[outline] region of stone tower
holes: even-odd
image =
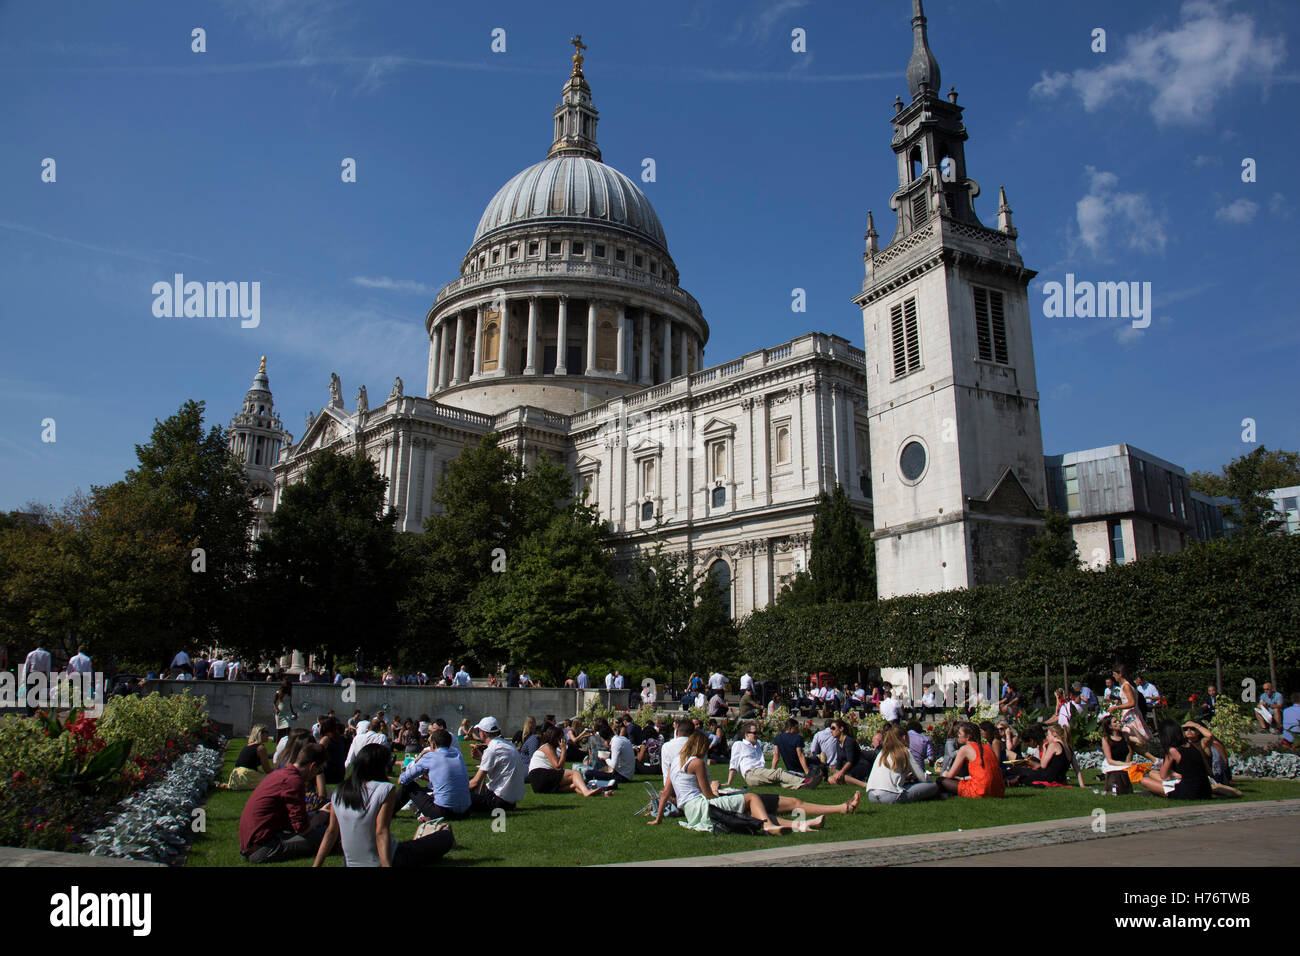
[[[260,365],[240,411],[231,420],[228,431],[230,452],[238,457],[248,477],[251,492],[256,496],[255,505],[257,513],[253,534],[256,538],[265,530],[266,520],[273,508],[274,477],[272,467],[278,459],[281,447],[292,442],[292,436],[285,432],[275,411],[266,370],[266,358],[262,356]]]
[[[1041,511],[1046,505],[1043,456],[1027,288],[1036,273],[1023,267],[1004,191],[1000,193],[997,230],[983,226],[973,207],[981,188],[969,176],[963,149],[967,136],[955,89],[940,97],[940,69],[929,47],[922,1],[913,0],[913,50],[906,74],[912,102],[895,101],[892,120],[899,186],[889,199],[897,218],[893,237],[882,249],[869,212],[862,293],[853,300],[863,310],[878,589],[880,598],[994,583],[1023,573],[1029,539],[1042,530]]]

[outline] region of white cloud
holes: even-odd
[[[1273,215],[1279,218],[1288,219],[1292,218],[1295,209],[1287,202],[1284,194],[1277,192],[1270,197],[1269,204],[1269,212]]]
[[[349,280],[354,284],[365,288],[380,289],[390,291],[424,295],[429,295],[437,292],[434,288],[414,280],[404,279],[395,279],[385,276],[376,277],[354,276]]]
[[[1228,13],[1227,4],[1218,0],[1188,0],[1181,8],[1179,25],[1166,31],[1153,27],[1128,39],[1123,54],[1098,68],[1044,74],[1031,89],[1033,95],[1051,97],[1070,87],[1079,95],[1086,111],[1094,112],[1118,96],[1149,100],[1149,110],[1158,124],[1207,124],[1214,106],[1238,81],[1253,82],[1269,79],[1286,58],[1284,38],[1258,32],[1254,17],[1245,13]]]
[[[1129,324],[1125,324],[1116,329],[1115,334],[1115,338],[1119,343],[1127,348],[1133,347],[1144,337],[1145,329],[1136,328]]]
[[[1089,192],[1076,203],[1076,217],[1080,241],[1095,255],[1107,258],[1106,251],[1113,244],[1132,250],[1144,252],[1163,252],[1167,239],[1162,218],[1158,216],[1146,194],[1117,191],[1118,177],[1113,173],[1086,166],[1085,172],[1089,180]],[[1113,232],[1122,236],[1112,242]]]
[[[808,5],[811,0],[773,0],[756,12],[742,17],[735,22],[732,32],[725,42],[730,43],[740,42],[749,45],[761,45],[767,42],[782,19],[794,11]]]
[[[1221,157],[1205,155],[1197,155],[1193,161],[1193,165],[1197,168],[1202,168],[1208,166],[1218,166],[1222,165]]]
[[[1216,220],[1234,224],[1244,224],[1253,221],[1259,210],[1259,204],[1244,198],[1240,198],[1227,205],[1218,208],[1215,213]]]

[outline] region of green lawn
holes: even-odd
[[[662,781],[657,777],[641,777],[609,796],[537,795],[530,790],[518,809],[506,816],[504,832],[493,832],[491,819],[482,815],[452,824],[458,847],[443,860],[443,866],[513,865],[522,866],[584,865],[705,855],[798,844],[962,830],[1071,817],[1088,818],[1096,806],[1112,812],[1189,806],[1190,802],[1161,800],[1145,794],[1116,797],[1076,789],[1012,789],[1004,800],[946,800],[907,805],[868,805],[864,797],[856,815],[828,817],[823,831],[777,837],[704,834],[686,830],[671,819],[649,828],[645,817],[632,815],[647,802],[642,779],[658,787]],[[238,852],[238,818],[249,793],[217,791],[207,802],[207,830],[195,839],[186,866],[246,866]],[[1239,781],[1245,800],[1300,799],[1300,781]],[[824,786],[795,794],[808,801],[829,804],[848,800],[854,788]],[[392,828],[398,840],[411,839],[416,825],[409,811],[400,813]],[[229,772],[245,740],[230,741],[222,780]],[[726,767],[712,766],[713,778],[725,781]],[[310,859],[270,865],[310,866]],[[335,854],[326,865],[343,866],[342,856]]]

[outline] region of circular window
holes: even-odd
[[[905,479],[912,482],[918,481],[925,472],[927,461],[927,456],[925,448],[919,441],[912,440],[903,447],[900,457],[900,469]]]

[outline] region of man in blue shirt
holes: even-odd
[[[460,669],[456,674],[454,680],[454,685],[460,687],[467,687],[471,685],[471,678],[463,663]]]
[[[1300,733],[1300,692],[1294,692],[1291,697],[1292,705],[1281,712],[1282,738],[1289,744],[1294,744],[1295,733]]]
[[[1274,691],[1272,683],[1266,681],[1263,685],[1263,693],[1259,700],[1259,704],[1255,712],[1262,731],[1277,729],[1280,725],[1280,712],[1284,702],[1283,696],[1279,693]]]
[[[469,808],[471,800],[467,770],[461,753],[453,746],[450,734],[444,729],[434,729],[430,736],[432,746],[402,772],[399,782],[403,789],[403,795],[413,804],[420,816],[428,820],[444,817],[456,818],[463,817]],[[416,781],[425,774],[429,778],[427,791]]]
[[[581,669],[577,677],[576,684],[579,689],[587,689],[589,686],[589,678],[584,669]]]

